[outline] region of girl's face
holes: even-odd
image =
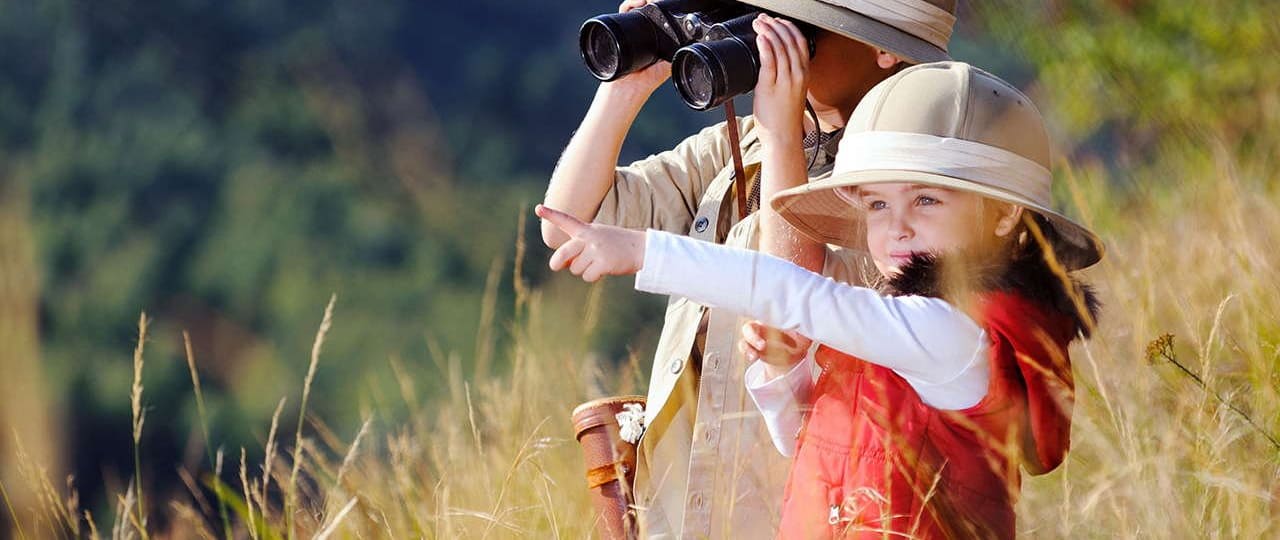
[[[886,277],[893,275],[916,254],[939,254],[960,249],[972,249],[982,252],[1008,236],[1015,228],[1021,216],[1021,208],[1010,204],[988,200],[974,193],[926,185],[902,182],[866,185],[850,189],[845,195],[860,206],[865,216],[868,249],[879,272]]]

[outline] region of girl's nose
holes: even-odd
[[[911,226],[909,212],[901,210],[894,210],[891,215],[890,230],[891,236],[898,240],[903,240],[910,239],[913,234],[913,230]]]

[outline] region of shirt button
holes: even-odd
[[[704,216],[698,218],[695,223],[695,231],[699,233],[705,232],[708,227],[709,223],[709,219]]]
[[[717,435],[717,429],[713,427],[704,430],[704,439],[708,445],[713,445]]]
[[[669,370],[671,374],[679,374],[683,367],[684,362],[682,358],[675,358],[671,360],[669,366]]]
[[[699,492],[698,492],[691,495],[690,499],[690,503],[693,508],[697,509],[701,509],[705,503],[703,495]]]
[[[720,366],[721,360],[721,355],[716,353],[712,353],[707,356],[707,364],[711,371],[717,371]]]

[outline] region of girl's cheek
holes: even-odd
[[[882,230],[878,230],[872,224],[868,223],[866,227],[866,238],[867,248],[872,257],[877,259],[881,257],[883,253],[884,235]]]

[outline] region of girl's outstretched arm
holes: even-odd
[[[595,224],[588,224],[566,214],[539,205],[536,213],[572,237],[552,255],[550,265],[553,270],[566,269],[590,282],[606,275],[636,274],[636,289],[648,292],[680,296],[716,308],[726,309],[781,329],[797,331],[841,351],[894,370],[910,383],[926,404],[942,409],[959,409],[975,405],[986,392],[989,375],[987,334],[965,313],[941,299],[916,296],[898,297],[881,295],[875,290],[842,284],[775,257],[754,252],[721,246],[659,231],[642,232]]]
[[[870,289],[842,284],[775,257],[648,230],[640,270],[635,278],[637,290],[680,296],[711,307],[733,311],[780,329],[796,331],[843,352],[891,369],[905,378],[928,405],[945,409],[960,409],[976,404],[986,392],[989,373],[987,358],[989,344],[985,331],[963,312],[941,299],[917,296],[891,297]]]

